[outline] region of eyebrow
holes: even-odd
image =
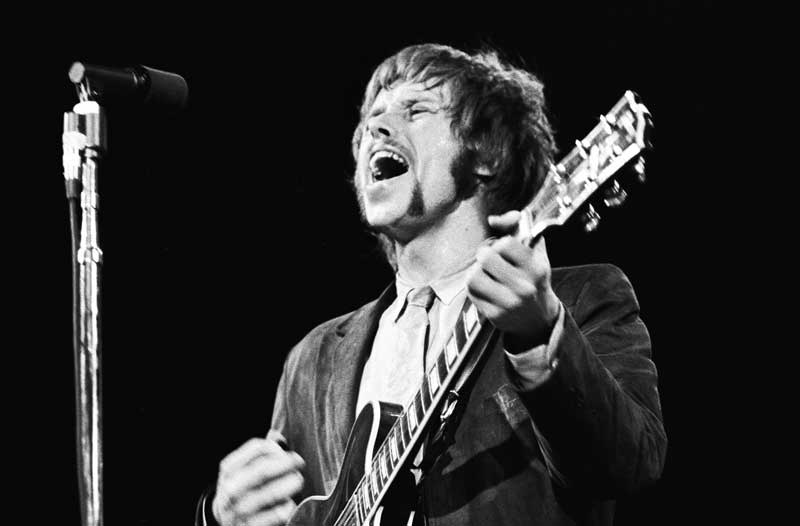
[[[402,102],[401,104],[406,107],[411,106],[418,103],[431,103],[436,104],[441,102],[435,98],[431,96],[414,96],[416,97],[411,97]]]

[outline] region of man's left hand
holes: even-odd
[[[541,344],[546,344],[558,316],[560,303],[551,286],[551,269],[543,237],[539,238],[530,248],[510,235],[515,232],[521,212],[512,211],[499,216],[489,216],[489,225],[505,237],[480,247],[476,253],[476,263],[470,272],[467,285],[470,298],[479,310],[499,329],[505,333],[504,340],[506,350],[513,353],[525,351]]]

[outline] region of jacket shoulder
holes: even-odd
[[[303,366],[307,364],[316,364],[320,358],[327,353],[332,352],[353,319],[372,308],[378,300],[374,300],[354,310],[323,322],[312,329],[291,349],[286,359],[285,366],[286,371],[308,370]],[[313,367],[312,365],[306,367]]]
[[[620,268],[611,264],[591,264],[571,267],[554,268],[552,277],[553,289],[564,305],[581,326],[591,327],[604,321],[613,320],[639,323],[640,306],[630,280]]]
[[[587,264],[575,266],[557,267],[552,269],[552,284],[556,293],[563,301],[574,304],[581,295],[591,289],[605,293],[616,290],[632,291],[632,285],[625,273],[618,267],[612,264]]]

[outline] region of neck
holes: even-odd
[[[409,240],[403,242],[395,240],[395,252],[399,275],[406,281],[415,285],[425,285],[462,269],[473,260],[477,249],[488,236],[488,226],[485,219],[476,206],[463,206],[463,205],[439,222],[428,227]]]

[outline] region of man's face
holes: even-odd
[[[450,101],[447,86],[441,86],[431,89],[420,83],[398,83],[389,89],[379,92],[366,117],[358,155],[355,183],[362,211],[368,224],[398,240],[408,240],[441,221],[458,205],[456,186],[451,170],[453,162],[459,151],[459,144],[451,129],[451,121],[446,110]]]

